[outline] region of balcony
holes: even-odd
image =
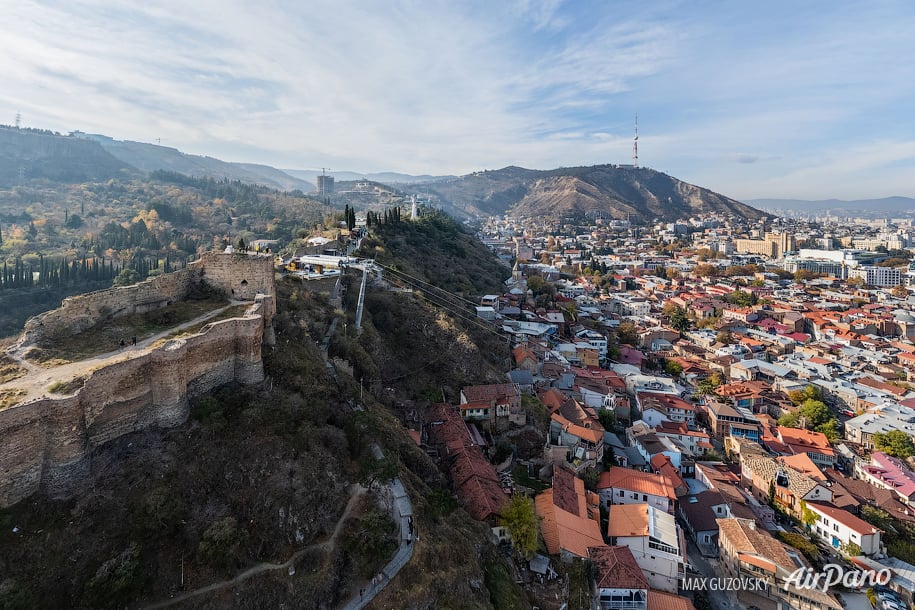
[[[647,600],[609,600],[601,596],[600,603],[601,610],[647,610]]]

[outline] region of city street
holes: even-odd
[[[689,562],[701,576],[708,579],[715,578],[720,578],[725,576],[722,569],[720,569],[716,560],[703,557],[696,545],[692,540],[687,540],[687,558]],[[740,606],[736,600],[736,594],[733,592],[729,592],[709,590],[707,592],[714,610],[740,610]],[[687,577],[696,577],[696,575],[688,573]]]

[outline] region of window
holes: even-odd
[[[647,501],[647,495],[645,494],[643,494],[642,499],[643,501]]]
[[[625,494],[624,490],[619,490],[619,497],[623,498]]]
[[[837,523],[833,525],[833,530],[837,532],[839,531],[839,528]]]

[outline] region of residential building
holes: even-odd
[[[793,455],[806,454],[820,469],[833,468],[836,459],[835,453],[825,435],[821,433],[797,428],[790,428],[782,426],[775,427],[778,441]]]
[[[659,421],[683,422],[690,426],[694,426],[696,409],[693,404],[677,395],[667,393],[651,392],[636,392],[636,399],[644,421],[655,428]],[[645,412],[653,409],[661,418],[656,418],[653,423],[646,419]]]
[[[608,532],[613,545],[628,546],[652,588],[675,593],[685,575],[685,539],[673,515],[645,504],[610,505]]]
[[[638,471],[621,467],[612,467],[608,470],[600,473],[596,489],[601,499],[601,504],[608,509],[611,504],[645,504],[672,514],[676,503],[676,497],[673,485],[667,477],[662,475]]]
[[[749,489],[758,502],[763,503],[771,502],[799,520],[803,517],[803,502],[830,502],[834,498],[827,482],[817,480],[769,456],[741,453],[741,485]]]
[[[879,287],[893,287],[903,284],[903,276],[899,269],[892,267],[864,266],[860,266],[848,271],[849,278],[858,278],[863,280],[867,284]]]
[[[511,425],[522,426],[526,423],[526,415],[521,406],[521,392],[517,385],[508,383],[464,387],[461,391],[460,398],[461,405],[475,405],[462,410],[465,418],[479,418],[487,421],[494,429],[503,430]],[[489,405],[487,408],[481,405]]]
[[[720,439],[730,435],[743,437],[755,442],[759,442],[761,435],[761,426],[758,419],[748,409],[732,406],[723,402],[715,400],[709,400],[707,406],[710,425],[713,436]]]
[[[800,589],[786,582],[797,569],[808,566],[799,551],[780,542],[757,527],[755,521],[747,519],[722,519],[718,521],[719,531],[719,564],[724,568],[726,577],[759,579],[753,582],[761,582],[765,585],[752,590],[748,587],[739,588],[735,593],[739,606],[784,610],[841,610],[842,606],[834,597],[815,588]]]
[[[593,578],[591,582],[592,598],[597,600],[599,610],[647,610],[649,585],[644,573],[634,557],[630,549],[624,546],[597,546],[588,549],[588,556],[593,568]]]
[[[870,456],[871,460],[869,464],[857,464],[855,475],[877,487],[890,490],[896,494],[902,502],[915,505],[915,473],[907,467],[903,461],[878,451],[873,451]]]
[[[825,543],[847,555],[873,555],[881,551],[880,545],[882,531],[858,517],[846,511],[827,503],[809,502],[806,507],[817,516],[815,523],[809,525],[810,531]]]
[[[535,510],[540,519],[541,532],[548,551],[552,555],[559,555],[565,562],[575,558],[587,558],[589,547],[605,546],[600,528],[599,497],[595,494],[586,492],[583,481],[570,470],[560,465],[553,465],[552,486],[535,498]]]
[[[447,404],[433,405],[430,411],[430,420],[427,431],[430,445],[436,449],[444,469],[449,472],[458,502],[474,519],[486,522],[493,526],[498,525],[499,516],[508,503],[508,498],[499,478],[490,462],[484,455],[479,445],[470,433],[466,423],[462,420],[458,410]]]

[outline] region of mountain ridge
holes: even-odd
[[[755,220],[770,217],[767,213],[705,188],[690,184],[653,169],[614,165],[596,165],[540,170],[532,170],[515,166],[477,172],[449,180],[413,185],[435,200],[451,213],[461,216],[515,214],[513,215],[560,217],[566,215],[580,215],[599,212],[615,219],[629,219],[645,222],[655,219],[674,220],[703,213],[718,212]]]

